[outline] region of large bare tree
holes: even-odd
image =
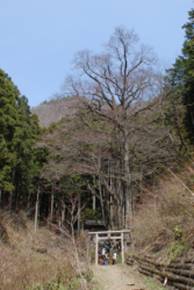
[[[159,78],[154,69],[154,58],[150,50],[139,44],[138,38],[134,32],[130,32],[124,28],[118,27],[114,32],[105,48],[104,52],[97,54],[93,54],[88,51],[79,52],[76,56],[75,61],[75,66],[78,72],[77,78],[68,77],[68,82],[71,86],[73,95],[85,97],[86,101],[86,105],[89,110],[111,124],[114,129],[115,135],[115,143],[119,138],[120,156],[120,173],[122,176],[122,192],[124,203],[124,217],[125,221],[123,225],[128,227],[132,217],[132,213],[133,195],[130,187],[131,175],[132,174],[129,153],[129,145],[131,136],[135,133],[135,118],[142,112],[151,108],[154,102],[149,100],[159,94]]]

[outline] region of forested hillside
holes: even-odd
[[[82,272],[78,247],[86,239],[82,236],[89,223],[110,230],[132,229],[132,240],[133,250],[142,253],[146,252],[164,258],[164,262],[176,259],[179,256],[192,253],[193,239],[193,151],[194,113],[193,109],[194,73],[194,11],[190,10],[188,23],[184,26],[186,36],[182,55],[178,57],[174,65],[163,75],[159,70],[157,61],[151,50],[142,44],[135,33],[122,27],[117,27],[100,53],[96,53],[86,50],[77,53],[74,60],[74,72],[66,78],[64,91],[57,98],[43,103],[36,108],[30,109],[27,98],[22,95],[11,79],[4,71],[0,70],[0,204],[1,212],[9,211],[9,215],[16,217],[20,211],[31,220],[29,228],[37,233],[41,227],[46,226],[71,244],[73,256],[76,262],[76,269],[71,270],[79,276],[79,285],[69,289],[88,289],[86,278]],[[0,228],[5,236],[8,232],[2,222]],[[85,261],[86,250],[80,258]],[[61,244],[60,237],[56,243]],[[58,268],[61,272],[61,263]],[[22,254],[24,261],[26,256]]]
[[[70,114],[74,114],[76,110],[79,103],[79,98],[77,97],[71,98],[73,97],[56,97],[56,98],[49,101],[46,101],[38,106],[39,107],[32,108],[32,112],[38,116],[40,123],[41,127],[47,127],[53,123],[55,123],[59,121],[64,117],[68,116]]]
[[[27,99],[21,95],[19,91],[7,74],[4,71],[0,70],[0,100],[1,104],[0,109],[0,146],[1,150],[0,163],[0,199],[1,207],[7,207],[11,210],[17,210],[26,207],[29,203],[35,188],[34,182],[34,178],[39,175],[40,163],[41,163],[38,157],[39,153],[39,149],[35,145],[38,140],[40,133],[37,117],[31,113]]]
[[[51,101],[46,105],[54,110],[60,103],[65,106],[64,115],[58,123],[55,119],[55,124],[47,128],[42,135],[40,144],[46,146],[50,154],[48,163],[44,167],[43,173],[44,185],[53,184],[47,196],[52,217],[56,208],[60,218],[64,219],[64,208],[75,207],[75,222],[79,229],[85,218],[97,218],[101,220],[106,227],[113,228],[121,228],[128,227],[132,220],[137,201],[141,199],[141,191],[145,184],[152,182],[156,176],[169,168],[175,168],[178,162],[182,162],[188,148],[184,126],[184,114],[185,110],[180,98],[177,98],[176,106],[174,106],[174,89],[169,81],[162,76],[157,70],[154,58],[146,48],[142,49],[135,34],[124,29],[117,28],[109,41],[107,50],[98,55],[92,54],[86,51],[80,52],[76,57],[76,66],[78,70],[78,79],[70,77],[65,81],[71,97]],[[45,110],[41,105],[37,110],[41,120]],[[77,103],[73,107],[73,102],[77,96]],[[72,107],[68,107],[71,102]]]

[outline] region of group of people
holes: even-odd
[[[99,264],[104,265],[108,265],[112,264],[113,265],[117,263],[117,250],[114,246],[114,248],[111,247],[111,244],[105,244],[100,248],[99,253]]]

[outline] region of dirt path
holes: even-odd
[[[95,266],[93,269],[95,280],[98,284],[99,290],[144,290],[145,286],[142,281],[140,276],[131,269],[129,267],[120,265],[115,265],[113,266]]]

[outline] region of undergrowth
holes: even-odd
[[[169,259],[170,262],[171,260],[171,262],[175,260],[179,257],[183,255],[188,249],[188,245],[186,244],[182,241],[174,241],[170,243],[167,248],[167,255]]]
[[[9,213],[4,212],[0,217],[2,228],[6,234],[6,240],[0,238],[0,290],[70,290],[81,290],[79,276],[77,270],[77,266],[73,258],[73,248],[71,242],[67,239],[52,232],[48,229],[44,227],[40,228],[35,234],[33,225],[26,217],[21,215],[21,221],[19,221],[17,217],[17,224],[14,216],[12,218]],[[87,272],[87,268],[84,261],[82,259],[82,268],[85,281],[89,281],[90,276]],[[83,252],[81,256],[85,256]]]
[[[146,278],[148,277],[144,278],[145,283],[145,287],[146,285],[147,289],[152,290],[166,290],[166,288],[165,288],[159,283],[155,280],[151,278]]]
[[[159,183],[151,188],[146,188],[144,198],[142,204],[137,211],[134,220],[134,230],[133,234],[135,239],[135,247],[136,251],[140,251],[147,255],[152,254],[157,256],[167,262],[174,260],[178,257],[185,255],[194,245],[194,228],[193,224],[194,216],[194,200],[190,190],[187,186],[193,182],[193,169],[190,167],[178,176],[172,177],[167,176],[162,178]]]
[[[72,281],[60,282],[56,282],[56,281],[44,284],[45,285],[38,285],[38,284],[34,286],[27,289],[28,290],[71,290],[69,289],[75,290],[79,290],[80,288],[80,283],[78,279],[76,278],[72,279],[70,280]]]

